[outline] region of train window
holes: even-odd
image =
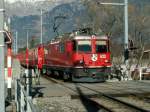
[[[96,45],[106,45],[107,44],[106,41],[96,41]]]
[[[51,52],[51,48],[50,47],[46,50],[48,50],[48,54],[52,53]]]
[[[107,42],[105,41],[96,41],[96,52],[99,53],[104,53],[108,51]]]
[[[61,43],[60,46],[60,52],[63,53],[65,52],[65,47],[64,43]]]
[[[37,49],[35,49],[34,52],[36,59],[37,57]]]
[[[54,44],[55,50],[56,51],[58,52],[59,50],[59,45],[57,43],[55,46]]]
[[[77,42],[74,40],[72,41],[73,45],[73,51],[76,51],[77,49]]]
[[[44,53],[47,54],[48,54],[49,50],[48,51],[45,47],[44,49]]]
[[[92,48],[91,50],[91,41],[78,41],[78,46],[77,44],[78,51],[89,52],[91,52]]]

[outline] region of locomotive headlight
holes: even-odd
[[[106,64],[107,63],[111,62],[109,60],[105,60]]]
[[[83,64],[83,60],[80,60],[79,63],[82,64]]]
[[[77,66],[83,66],[84,62],[83,60],[78,60],[74,62],[74,65]]]
[[[107,63],[110,61],[106,60],[104,61]]]

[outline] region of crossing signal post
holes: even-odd
[[[8,73],[7,82],[7,88],[8,92],[7,90],[8,94],[8,100],[11,101],[11,93],[12,89],[11,91],[12,86],[11,82],[12,84],[12,51],[11,44],[8,44],[7,47],[7,69]]]
[[[3,33],[4,35],[5,44],[7,45],[7,56],[6,54],[7,58],[7,94],[8,92],[7,97],[10,102],[11,100],[11,95],[12,81],[12,38],[11,33],[6,30],[5,29]]]
[[[4,21],[4,0],[0,0],[0,52],[1,56],[0,61],[0,112],[5,112],[5,89],[4,76],[5,78],[4,71],[4,37],[3,33]]]

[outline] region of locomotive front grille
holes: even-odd
[[[101,68],[77,68],[73,70],[73,73],[74,77],[80,78],[81,77],[88,77],[95,78],[108,77],[108,76],[110,73],[110,67],[103,67]]]

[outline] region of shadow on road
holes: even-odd
[[[40,91],[42,90],[40,89],[46,88],[44,87],[33,87],[32,89],[32,93],[31,94],[33,98],[36,97],[43,97],[44,93]]]
[[[85,96],[82,91],[78,86],[79,85],[75,84],[76,85],[76,89],[79,95],[79,97],[82,103],[87,111],[88,112],[98,112],[102,109],[100,105],[96,102]]]

